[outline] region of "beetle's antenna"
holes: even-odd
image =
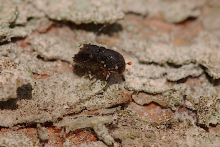
[[[109,24],[105,24],[95,33],[96,37],[95,38],[96,42],[99,42],[97,38],[100,34],[100,32]]]
[[[95,33],[96,35],[97,37],[103,29],[104,28],[108,25],[106,24],[105,24]]]

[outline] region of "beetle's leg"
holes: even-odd
[[[90,83],[96,76],[97,78],[97,76],[100,72],[102,69],[101,69],[97,72],[96,72],[90,80]],[[91,83],[89,87],[90,87],[90,90],[92,86],[98,79],[95,80],[95,81]]]
[[[91,81],[96,77],[97,73],[96,72],[90,80]]]
[[[119,78],[123,80],[124,82],[125,80],[125,79],[123,75],[124,74],[118,74]]]
[[[90,72],[89,74],[90,70],[87,70],[84,75],[84,78],[90,77],[89,76]]]
[[[97,95],[102,94],[107,90],[107,89],[110,85],[110,79],[112,78],[111,74],[112,75],[111,73],[107,71],[107,77],[106,75],[107,84],[104,86],[106,87],[104,87],[95,94],[99,94]]]
[[[91,82],[96,76],[97,78],[97,74],[98,75],[101,73],[102,69],[101,69],[97,72],[96,72],[90,80]]]
[[[118,74],[118,77],[121,78],[122,78],[121,74]]]
[[[101,74],[101,78],[102,76],[103,78],[102,73],[105,74],[106,73],[105,69],[101,68],[98,69],[94,71],[96,72],[94,73],[92,78],[89,80],[91,81],[96,77],[100,76]]]
[[[109,71],[106,71],[106,77],[105,75],[106,79],[107,80],[108,80],[111,74]]]
[[[107,72],[105,69],[103,72],[104,77],[106,77],[108,73]]]

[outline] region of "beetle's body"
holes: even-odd
[[[87,68],[91,70],[99,70],[104,72],[104,75],[107,74],[109,75],[111,73],[118,73],[119,75],[123,73],[125,69],[125,61],[123,56],[119,53],[113,50],[109,49],[107,49],[104,47],[99,46],[95,45],[87,44],[83,44],[83,45],[80,49],[79,53],[77,54],[73,57],[75,64],[82,67]]]

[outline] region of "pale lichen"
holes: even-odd
[[[97,125],[93,127],[93,128],[97,135],[99,139],[104,141],[107,145],[113,145],[114,141],[114,140],[111,135],[110,136],[108,129],[104,126],[106,125],[100,124]]]
[[[67,133],[70,133],[68,132],[73,131],[77,129],[85,128],[90,127],[92,128],[99,125],[99,124],[103,124],[110,123],[113,121],[113,117],[111,116],[91,116],[89,117],[85,116],[81,116],[81,117],[71,120],[67,119],[66,121],[65,119],[57,123],[54,123],[54,126],[59,127],[57,128],[64,127]]]
[[[0,91],[1,95],[0,96],[0,101],[7,101],[8,99],[17,98],[17,89],[22,86],[25,85],[32,83],[32,73],[27,65],[17,63],[13,63],[8,60],[4,59],[0,59],[0,84],[1,82]]]
[[[154,1],[148,0],[139,0],[134,3],[133,2],[132,0],[121,0],[122,5],[121,5],[123,12],[130,12],[143,15],[148,17],[150,18],[161,13],[165,20],[166,21],[170,23],[176,23],[181,22],[185,20],[190,17],[198,17],[200,14],[200,8],[204,5],[205,1],[206,0],[198,1],[193,1],[193,2],[189,0],[182,1],[180,0],[173,1],[155,0]]]
[[[1,14],[0,17],[0,42],[9,41],[11,40],[11,37],[13,37],[13,30],[9,27],[16,19],[18,15],[18,11],[16,6],[11,7],[8,3],[9,2],[2,2],[3,5],[0,6],[0,11],[1,9],[0,14]]]
[[[33,136],[32,139],[30,136],[23,133],[24,134],[19,133],[15,133],[15,131],[10,131],[8,132],[3,132],[5,133],[0,132],[0,146],[5,146],[9,147],[14,146],[20,147],[27,146],[39,146],[40,144],[36,137]]]
[[[117,5],[117,1],[108,0],[104,1],[86,0],[80,1],[76,0],[72,1],[65,0],[61,2],[57,0],[53,1],[47,0],[40,0],[36,1],[32,1],[32,2],[37,8],[45,13],[50,19],[71,21],[77,24],[86,23],[111,23],[111,24],[123,18],[124,16],[120,9],[116,7]],[[104,6],[109,6],[107,7]]]
[[[45,142],[48,141],[49,137],[49,134],[46,128],[41,126],[40,124],[37,124],[37,130],[38,136],[41,142]]]
[[[78,44],[76,43],[69,43],[66,41],[64,41],[59,38],[55,36],[46,35],[42,35],[38,37],[31,38],[31,43],[34,49],[37,53],[39,55],[43,57],[45,61],[46,60],[49,60],[58,59],[70,62],[71,64],[73,61],[72,56],[78,52]]]
[[[33,122],[42,123],[48,121],[54,121],[58,118],[62,118],[64,115],[72,113],[77,113],[85,109],[91,110],[110,107],[116,104],[127,102],[130,99],[124,95],[119,83],[115,83],[111,85],[104,91],[102,90],[106,83],[99,80],[92,85],[98,85],[93,89],[91,89],[92,84],[89,79],[83,77],[81,78],[71,72],[66,72],[62,74],[56,74],[46,79],[35,79],[31,84],[33,89],[32,92],[31,99],[22,99],[16,102],[17,108],[12,114],[10,110],[4,110],[0,111],[0,119],[4,120],[0,122],[0,126],[10,126],[14,125],[18,123],[24,123]],[[101,89],[101,93],[97,94],[98,93]]]
[[[198,118],[198,122],[199,124],[203,124],[207,126],[211,125],[209,124],[213,124],[215,125],[220,123],[220,97],[219,99],[218,95],[214,95],[211,97],[205,97],[201,96],[199,99],[198,110],[197,108]]]

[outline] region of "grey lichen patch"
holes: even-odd
[[[179,72],[178,69],[173,69],[169,67],[151,66],[153,65],[147,66],[149,65],[135,65],[133,64],[134,67],[131,67],[128,71],[124,73],[126,80],[125,86],[126,84],[126,86],[129,90],[142,91],[152,94],[160,94],[170,90],[178,89],[182,86],[177,86],[171,87],[167,85],[167,79],[165,76],[161,77],[163,74],[167,74],[168,75],[168,79],[171,79],[175,77],[175,80],[178,80],[186,77],[192,74],[194,74],[189,71],[180,75],[174,76],[176,75],[174,74]],[[202,71],[198,72],[194,72],[199,75],[200,75]],[[135,69],[139,68],[141,69],[140,72],[137,70]],[[151,73],[155,73],[155,75],[151,75]],[[155,72],[158,71],[158,73]],[[181,67],[180,70],[181,72]],[[173,75],[174,77],[171,76]]]
[[[18,11],[16,7],[15,6],[11,6],[6,2],[3,1],[1,6],[0,7],[0,42],[9,41],[10,41],[10,40],[13,35],[12,29],[9,27],[16,19],[18,15]]]
[[[153,3],[155,3],[155,1],[151,1],[151,4],[150,1],[144,0],[139,0],[138,2],[134,3],[134,1],[130,0],[121,0],[122,5],[121,6],[122,11],[126,13],[131,12],[138,14],[144,15],[144,16],[150,13],[149,12],[150,10],[148,9],[150,9],[149,5],[150,3],[152,7]],[[157,7],[155,8],[154,6],[155,10]],[[151,15],[152,15],[154,14],[149,14]],[[152,10],[151,12],[153,13]]]
[[[58,61],[50,62],[38,59],[36,53],[31,54],[33,55],[27,55],[23,54],[22,57],[23,62],[25,62],[30,68],[33,73],[39,74],[39,76],[44,75],[54,75],[54,68],[62,67],[62,65],[61,61]]]
[[[152,146],[156,144],[157,145],[164,146],[168,145],[169,146],[179,146],[180,144],[184,146],[218,146],[220,135],[219,137],[219,133],[208,133],[203,129],[199,127],[194,124],[190,125],[184,125],[170,126],[171,128],[154,127],[145,120],[141,119],[136,115],[132,117],[125,114],[120,113],[113,118],[115,118],[113,124],[117,126],[117,127],[112,128],[110,133],[111,133],[114,139],[120,139],[124,145],[143,146]]]
[[[192,86],[188,86],[188,87],[185,94],[186,94],[187,98],[186,107],[187,107],[193,110],[197,110],[198,109],[198,105],[200,101],[200,97],[212,97],[213,93],[215,95],[219,94],[218,93],[215,86],[214,86],[210,83],[209,82],[203,75],[200,79],[202,82],[200,86],[195,86],[197,85]]]
[[[219,57],[220,55],[219,50],[215,50],[217,51],[214,51],[210,53],[205,56],[200,60],[200,64],[204,66],[205,67],[207,68],[205,69],[208,74],[214,79],[220,79],[220,61]]]
[[[27,28],[32,28],[36,27],[37,31],[40,32],[46,32],[50,26],[52,26],[53,23],[54,22],[45,17],[44,17],[37,19],[33,19],[30,21],[28,21],[27,26],[26,24]]]
[[[211,97],[205,97],[201,96],[199,99],[198,112],[197,110],[198,118],[198,123],[201,124],[206,124],[204,125],[209,126],[209,124],[219,124],[220,122],[220,99],[218,95],[214,95]]]
[[[169,90],[161,94],[153,95],[151,94],[141,93],[137,95],[133,95],[132,98],[135,102],[136,103],[140,105],[150,104],[150,103],[154,102],[164,107],[171,108],[173,110],[178,110],[176,109],[184,104],[183,95],[184,95],[186,90],[186,86],[184,85],[180,85],[173,88],[174,89],[169,89]]]
[[[127,33],[120,33],[121,37],[123,38],[125,43],[119,44],[118,46],[123,49],[127,52],[129,52],[133,53],[138,60],[138,61],[142,63],[147,64],[153,63],[161,65],[165,65],[168,63],[179,66],[184,65],[190,64],[191,63],[196,64],[200,64],[200,60],[204,58],[204,56],[205,56],[216,51],[220,45],[219,44],[219,39],[214,35],[206,31],[202,32],[201,32],[195,40],[195,43],[191,45],[181,46],[176,46],[170,43],[149,42],[145,40],[141,40],[129,39],[126,34]]]
[[[183,84],[181,85],[177,85],[171,88],[166,91],[165,91],[161,94],[155,95],[151,95],[147,97],[141,98],[143,97],[134,96],[133,98],[136,103],[141,105],[148,104],[152,102],[154,102],[160,104],[162,106],[167,108],[171,108],[173,110],[177,110],[178,108],[179,107],[183,105],[184,103],[183,94],[184,96],[187,86]]]
[[[40,11],[36,8],[34,6],[31,2],[20,0],[22,1],[15,1],[11,0],[11,5],[15,5],[18,9],[19,13],[18,17],[15,22],[15,25],[25,25],[28,21],[29,18],[40,18],[45,17],[45,14],[41,11]]]
[[[202,68],[198,65],[194,64],[187,64],[189,65],[184,65],[179,68],[170,68],[169,72],[167,74],[167,79],[170,81],[176,81],[180,80],[189,76],[196,77],[200,76],[203,72]]]
[[[190,145],[196,144],[194,145],[198,144],[206,146],[218,146],[219,142],[220,144],[219,137],[220,139],[219,133],[210,133],[210,134],[205,132],[205,131],[200,128],[198,128],[194,126],[195,127],[186,130],[186,134],[189,134],[186,139],[188,141],[185,143]]]
[[[161,142],[158,144],[162,145],[175,146],[179,146],[180,144],[183,146],[218,146],[219,142],[219,133],[207,133],[205,130],[194,125],[192,126],[175,128],[168,130],[163,130],[155,131],[156,136],[156,140]],[[164,137],[165,135],[166,137],[166,138]]]
[[[126,76],[126,84],[125,82],[126,87],[130,90],[142,91],[146,91],[145,92],[153,94],[162,93],[168,90],[169,88],[166,84],[166,78],[158,79],[147,79],[133,76],[133,75],[129,76]],[[136,82],[133,82],[134,81]]]
[[[139,139],[123,138],[125,139],[122,139],[122,146],[142,146],[145,145],[141,143]]]
[[[86,23],[93,23],[91,22],[98,23],[113,23],[123,18],[124,15],[118,7],[117,9],[117,1],[108,0],[106,1],[101,1],[97,2],[96,0],[86,0],[80,1],[76,0],[72,1],[65,0],[61,2],[57,0],[53,1],[47,0],[40,0],[36,1],[32,1],[32,2],[38,9],[42,11],[50,18],[56,20],[64,20],[71,21],[77,24]]]
[[[140,51],[136,52],[136,55],[140,62],[151,63],[153,62],[154,63],[160,64],[171,63],[175,65],[181,65],[185,64],[194,63],[199,59],[201,58],[203,54],[204,54],[209,51],[204,50],[208,48],[208,46],[201,46],[196,44],[191,46],[181,46],[177,47],[170,44],[160,43],[148,43],[146,42],[141,45],[142,50],[138,50]]]
[[[20,98],[22,99],[16,102],[17,107],[18,108],[11,113],[12,110],[8,110],[4,109],[0,112],[0,120],[1,118],[0,126],[10,126],[14,125],[18,123],[43,123],[47,121],[53,121],[67,114],[73,113],[77,113],[84,109],[92,110],[97,109],[110,107],[116,104],[126,102],[130,99],[124,95],[119,83],[111,84],[108,88],[103,91],[103,87],[105,87],[105,83],[98,81],[92,84],[90,80],[83,77],[81,78],[71,72],[66,72],[62,74],[58,74],[54,75],[49,78],[45,79],[35,79],[32,83],[32,89],[33,87],[31,98],[27,99]],[[91,88],[94,84],[99,85]]]
[[[39,31],[40,32],[44,32],[51,26],[53,22],[48,19],[49,18],[43,17],[41,18],[34,18],[28,21],[25,26],[18,26],[20,25],[15,26],[12,30],[13,35],[15,35],[12,37],[21,37],[23,38],[28,36],[32,34],[31,33],[35,30]]]
[[[101,109],[96,111],[99,115],[103,115],[112,114],[121,108],[119,107],[115,107],[117,108],[105,109]]]
[[[197,62],[206,68],[205,71],[214,79],[218,79],[220,78],[219,71],[220,64],[219,55],[219,46],[220,48],[219,39],[219,33],[216,33],[219,31],[213,30],[215,31],[211,31],[203,30],[205,31],[201,31],[195,41],[196,41],[196,45],[197,43],[199,48],[200,45],[200,50],[198,50],[203,52],[203,54],[198,58]]]
[[[49,137],[49,132],[45,129],[47,128],[43,127],[39,124],[37,124],[37,130],[38,136],[41,142],[45,142],[48,141]]]
[[[16,8],[18,13],[18,14],[13,22],[16,25],[25,25],[27,22],[29,17],[30,18],[37,18],[44,17],[45,15],[44,13],[38,10],[29,2],[21,0],[21,1],[8,0],[7,2],[3,0],[0,1],[2,5],[1,6],[2,14],[4,14],[4,15],[10,12],[13,8]],[[6,11],[7,13],[5,13]]]
[[[54,126],[59,127],[57,128],[64,127],[67,133],[68,133],[77,129],[88,128],[93,128],[95,132],[96,133],[98,138],[103,141],[108,145],[112,145],[114,143],[114,139],[112,137],[109,133],[108,129],[106,128],[104,124],[112,123],[113,119],[113,117],[112,115],[108,116],[98,116],[88,115],[90,116],[82,115],[78,115],[80,116],[70,117],[66,117],[61,121],[57,123],[54,123]]]
[[[190,92],[190,86],[183,84],[176,85],[172,87],[168,85],[167,80],[174,81],[180,80],[189,76],[196,76],[202,75],[203,71],[198,65],[194,64],[183,65],[179,67],[172,66],[166,65],[162,66],[151,64],[152,65],[146,64],[141,64],[132,59],[132,64],[124,74],[126,79],[125,86],[130,90],[138,91],[142,91],[148,93],[146,97],[140,96],[135,96],[137,95],[132,96],[133,100],[138,104],[142,105],[152,103],[150,102],[155,102],[159,104],[164,107],[168,107],[175,111],[176,109],[184,104],[184,98],[183,100],[184,94],[188,96],[187,106],[191,105],[190,107],[194,107],[198,102],[198,96],[194,99],[192,98],[194,94]],[[204,95],[204,91],[202,89],[196,94],[201,96]],[[209,84],[208,88],[213,86]],[[166,74],[166,76],[162,75]]]
[[[91,83],[87,81],[85,81],[81,83],[79,83],[79,84],[76,88],[77,91],[74,93],[76,93],[78,97],[83,98],[88,98],[90,99],[92,97],[96,97],[96,93],[103,92],[102,89],[106,86],[107,82],[105,81],[94,79]]]
[[[12,110],[8,109],[9,110],[3,109],[0,113],[1,122],[0,126],[10,126],[14,125],[18,123],[24,123],[37,122],[42,123],[48,121],[52,121],[66,114],[70,113],[77,112],[83,109],[83,105],[78,105],[77,102],[79,99],[75,94],[75,87],[82,81],[78,80],[73,80],[78,78],[71,73],[66,73],[59,75],[55,75],[49,78],[42,80],[37,79],[33,81],[32,86],[33,89],[31,99],[22,99],[16,102],[17,107],[18,108],[11,113]]]
[[[72,57],[72,56],[78,52],[78,44],[76,43],[71,44],[71,43],[54,36],[46,35],[41,35],[38,37],[32,37],[31,40],[31,44],[36,52],[46,60],[58,59],[61,60],[67,61],[71,63],[73,62]]]
[[[144,97],[134,96],[132,97],[134,101],[138,104],[142,105],[152,103],[150,102],[155,102],[159,104],[164,107],[168,107],[175,111],[176,109],[184,104],[184,98],[186,95],[186,100],[185,104],[187,108],[194,110],[198,110],[199,98],[201,96],[212,98],[212,94],[219,94],[214,86],[208,82],[207,77],[205,77],[206,81],[204,80],[201,81],[201,86],[184,84],[182,85],[176,85],[172,89],[169,81],[176,81],[190,77],[199,77],[202,73],[206,72],[214,79],[219,79],[219,70],[220,64],[218,56],[219,56],[219,41],[218,37],[214,35],[207,31],[202,31],[194,41],[193,45],[183,46],[175,46],[168,43],[148,42],[140,39],[140,40],[131,39],[127,38],[126,33],[119,33],[124,40],[125,44],[118,44],[119,48],[123,48],[125,52],[133,53],[134,56],[127,60],[132,62],[132,66],[127,66],[128,70],[124,72],[125,77],[126,81],[125,86],[130,90],[146,92],[148,96]],[[207,122],[211,124],[211,121]]]
[[[126,62],[128,61],[132,63],[132,65],[126,67],[127,71],[125,71],[124,75],[129,77],[130,75],[134,75],[132,76],[148,79],[158,79],[162,77],[166,72],[167,74],[167,70],[165,66],[163,66],[152,64],[139,63],[137,59],[138,58],[133,58],[128,56],[126,57],[125,55],[126,61]]]
[[[162,78],[163,74],[166,73],[166,69],[164,67],[151,65],[141,64],[134,58],[129,58],[127,59],[131,59],[132,65],[128,67],[127,66],[128,70],[124,72],[124,75],[126,80],[125,84],[126,88],[130,90],[143,91],[153,94],[162,93],[169,89],[169,88],[166,84],[166,78]]]
[[[70,133],[68,132],[73,131],[77,129],[85,128],[90,127],[92,128],[100,124],[112,123],[111,122],[113,121],[113,117],[111,116],[93,116],[89,117],[85,116],[81,116],[81,117],[71,120],[69,117],[69,119],[65,118],[61,121],[57,123],[54,123],[54,126],[59,127],[57,128],[64,127],[67,133]]]
[[[113,137],[110,135],[108,129],[104,126],[106,125],[100,124],[97,125],[93,127],[93,128],[97,135],[99,139],[104,141],[107,145],[113,145],[114,141]]]
[[[170,44],[160,43],[149,43],[145,41],[137,41],[133,40],[129,41],[128,45],[122,43],[121,47],[135,54],[137,61],[133,58],[131,61],[133,64],[125,74],[127,77],[129,83],[129,76],[136,76],[133,78],[143,78],[143,82],[149,79],[154,79],[159,80],[162,76],[166,77],[170,81],[177,81],[190,76],[197,77],[201,75],[204,71],[200,65],[206,67],[205,71],[211,76],[215,79],[219,79],[219,62],[218,55],[219,57],[218,49],[219,45],[218,40],[215,36],[211,35],[207,35],[206,36],[207,32],[203,32],[195,41],[196,43],[192,45],[188,46],[174,46]],[[134,50],[135,47],[138,50]]]
[[[102,86],[98,87],[97,92],[93,95],[88,95],[90,96],[88,100],[88,101],[85,102],[85,105],[88,110],[91,110],[103,108],[110,107],[116,104],[125,103],[129,101],[130,95],[129,96],[127,95],[126,97],[126,92],[124,88],[122,83],[113,83],[115,84],[105,85],[102,89]]]
[[[162,14],[166,22],[175,23],[181,22],[185,20],[190,17],[198,17],[200,14],[200,8],[204,5],[205,1],[206,0],[198,1],[193,1],[193,2],[189,0],[182,1],[180,0],[172,1],[156,0],[152,1],[148,0],[139,0],[135,3],[134,4],[132,0],[122,0],[123,5],[121,6],[123,11],[126,12],[131,12],[143,15],[147,15],[148,17],[152,17],[160,13]]]
[[[198,111],[197,112],[199,125],[200,124],[208,126],[210,125],[208,124],[213,124],[215,125],[219,123],[219,117],[220,119],[219,113],[220,109],[219,100],[219,93],[216,88],[216,87],[211,84],[206,78],[206,77],[203,76],[199,78],[201,81],[201,85],[199,86],[194,85],[192,86],[188,86],[184,93],[185,96],[186,94],[186,99],[185,106],[189,109]]]
[[[0,42],[9,41],[10,41],[12,37],[25,37],[38,27],[37,24],[38,23],[34,24],[32,22],[31,26],[28,21],[28,18],[42,18],[44,17],[44,13],[39,11],[33,7],[33,6],[31,3],[23,1],[17,1],[17,2],[10,0],[6,2],[6,1],[1,0],[2,5],[0,7]],[[20,25],[25,25],[28,24],[30,25],[24,26],[17,26]]]
[[[25,135],[23,132],[23,134],[19,133],[19,134],[14,131],[10,131],[8,132],[3,132],[5,133],[0,132],[0,146],[15,146],[19,147],[26,146],[37,146],[41,144],[39,142],[36,136],[36,139],[34,136],[30,137],[29,135]]]
[[[17,98],[17,88],[18,88],[24,85],[32,83],[32,73],[28,66],[23,64],[15,63],[13,63],[8,60],[4,59],[0,59],[0,93],[1,93],[0,97],[0,101],[6,101],[9,99],[13,98]]]
[[[133,45],[137,46],[134,48],[139,48],[139,51],[135,54],[139,61],[141,62],[148,63],[152,63],[163,64],[167,63],[174,53],[174,50],[172,50],[173,46],[168,44],[157,44],[149,43],[145,41],[143,41],[138,43],[138,42]],[[135,45],[136,44],[138,45]]]
[[[171,108],[173,110],[178,110],[176,109],[184,104],[184,100],[183,97],[187,88],[187,86],[183,84],[179,84],[181,85],[177,85],[172,88],[168,91],[166,91],[166,92],[162,94],[164,98],[164,102],[161,101],[161,99],[158,100],[162,105],[163,106]]]
[[[213,98],[213,104],[210,105],[214,105],[216,102],[214,101],[213,96],[213,95],[217,95],[219,94],[215,86],[214,86],[208,81],[204,75],[200,77],[199,78],[201,86],[194,85],[190,85],[184,84],[176,85],[163,93],[154,95],[141,93],[137,95],[133,95],[132,98],[137,104],[142,105],[148,104],[152,102],[158,103],[159,104],[164,107],[168,107],[172,109],[173,110],[178,110],[176,109],[184,104],[184,98],[186,95],[186,99],[185,106],[188,108],[192,110],[199,110],[198,106],[200,105],[200,97],[205,97],[210,100],[211,103]],[[210,122],[208,121],[208,123],[212,123]],[[205,115],[202,116],[205,117]],[[213,117],[215,116],[214,114]]]
[[[76,146],[78,147],[107,147],[107,145],[105,145],[102,141],[98,141],[96,142],[83,143],[78,145]],[[74,147],[74,144],[72,144],[69,142],[65,142],[64,145],[64,147],[68,147],[73,145]]]
[[[195,41],[199,45],[201,49],[206,50],[206,53],[201,56],[202,57],[198,58],[198,63],[205,67],[206,68],[205,70],[209,75],[215,79],[219,79],[219,71],[220,61],[218,57],[219,57],[219,49],[220,45],[219,40],[219,34],[217,30],[210,31],[204,30],[198,34],[198,36]]]
[[[152,102],[157,102],[157,98],[158,100],[160,96],[156,95],[153,95],[144,93],[140,93],[137,95],[132,95],[132,99],[134,100],[136,104],[141,105],[150,104]]]
[[[183,21],[190,17],[198,17],[200,14],[200,10],[201,6],[205,3],[205,0],[197,1],[191,2],[193,1],[187,0],[183,1],[179,0],[171,2],[164,2],[163,0],[160,9],[164,18],[167,22],[174,23],[182,22]]]
[[[165,73],[166,75],[167,70],[166,68],[158,65],[146,64],[133,64],[133,61],[132,64],[132,68],[127,72],[131,72],[128,74],[134,75],[138,77],[142,77],[150,79],[156,79],[161,78]]]
[[[18,14],[18,11],[15,5],[11,5],[11,1],[4,1],[2,0],[0,1],[1,3],[0,9],[1,7],[0,15],[1,21],[4,20],[3,22],[11,22],[15,21],[16,18]],[[4,21],[7,20],[9,21]]]
[[[122,126],[124,127],[120,127],[118,130],[114,130],[114,132],[112,132],[114,136],[112,137],[122,139],[126,138],[130,138],[134,139],[135,138],[140,137],[141,133],[140,135],[140,130],[130,127],[126,126]]]
[[[156,141],[156,139],[155,130],[152,130],[152,128],[149,128],[149,123],[146,121],[142,119],[137,115],[130,114],[130,112],[128,111],[122,111],[124,112],[120,112],[114,116],[114,120],[113,125],[117,127],[113,127],[110,131],[110,133],[115,140],[118,139],[122,141],[122,144],[129,146],[129,145],[138,146],[144,146],[142,145],[146,143],[150,144],[154,144]],[[126,142],[127,140],[127,144]]]
[[[22,49],[15,44],[13,43],[8,43],[10,44],[1,45],[0,48],[0,55],[1,59],[7,59],[11,61],[14,61],[15,63],[16,58],[21,55],[21,53]],[[17,60],[16,62],[18,62]]]
[[[125,146],[134,146],[153,145],[156,141],[156,137],[154,131],[150,130],[148,130],[142,131],[139,127],[138,129],[134,127],[126,127],[124,126],[117,129],[114,129],[114,132],[112,132],[114,138],[119,139],[122,141],[122,145]]]
[[[62,65],[61,61],[57,61],[51,62],[45,61],[38,58],[37,57],[38,54],[36,52],[32,52],[32,48],[28,47],[24,50],[20,47],[18,46],[14,43],[8,43],[10,44],[1,45],[0,48],[0,58],[9,60],[9,61],[17,63],[21,63],[27,65],[33,73],[36,73],[40,75],[43,74],[49,75],[53,75],[54,73],[54,68],[57,68],[62,66]]]
[[[179,123],[177,124],[182,127],[191,126],[195,125],[197,122],[197,114],[195,113],[190,112],[192,111],[188,111],[188,110],[183,108],[182,110],[185,110],[181,112],[182,111],[175,111],[174,116],[172,116],[173,118],[173,122]],[[181,110],[181,109],[182,108],[178,109]]]
[[[82,82],[81,80],[76,78],[78,76],[75,76],[71,73],[66,73],[59,75],[55,75],[51,77],[44,80],[37,79],[33,81],[32,85],[33,87],[32,95],[32,99],[28,100],[22,99],[23,100],[17,102],[18,108],[18,109],[15,113],[16,116],[16,113],[20,113],[25,117],[20,117],[13,121],[13,123],[24,122],[37,122],[41,123],[47,121],[52,121],[57,118],[69,113],[77,112],[83,109],[83,106],[78,104],[77,102],[79,102],[79,97],[77,97],[75,93],[76,89],[76,86],[80,86],[78,85]],[[3,121],[3,124],[5,125]]]
[[[67,109],[72,106],[81,98],[84,98],[82,97],[77,97],[77,93],[81,93],[77,91],[77,87],[79,90],[80,88],[84,89],[84,87],[81,87],[83,82],[84,84],[86,80],[87,79],[82,78],[80,79],[75,75],[69,72],[65,72],[67,73],[60,74],[56,74],[53,76],[44,80],[42,79],[37,80],[37,78],[33,83],[33,87],[34,89],[32,95],[33,93],[33,100],[36,100],[38,106],[49,109],[52,111],[57,104],[57,108],[60,107],[67,108]]]
[[[125,76],[128,77],[131,75],[135,76],[136,77],[148,79],[159,79],[165,76],[169,81],[176,81],[180,80],[189,76],[196,77],[200,76],[203,72],[202,68],[197,64],[193,64],[193,63],[185,65],[179,66],[172,65],[166,64],[163,65],[153,64],[140,63],[134,58],[129,58],[132,63],[133,64],[129,67],[127,67],[128,71],[126,73],[125,71]]]

